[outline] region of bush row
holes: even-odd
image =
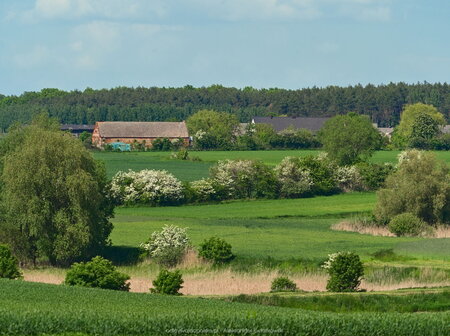
[[[185,203],[197,203],[235,199],[256,198],[289,198],[310,197],[316,195],[329,195],[343,192],[373,190],[380,188],[386,178],[394,169],[393,165],[386,164],[363,163],[353,166],[338,166],[328,159],[326,155],[321,154],[317,156],[297,157],[287,157],[273,169],[260,161],[250,160],[226,160],[220,161],[210,169],[210,177],[188,183],[183,183],[166,171],[150,170],[119,172],[112,178],[111,189],[112,196],[118,204],[143,204],[155,206],[162,205],[175,205]]]

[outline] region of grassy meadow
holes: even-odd
[[[230,159],[255,159],[260,160],[269,165],[274,166],[280,162],[285,156],[300,156],[315,155],[320,152],[317,150],[272,150],[268,151],[191,151],[189,155],[199,157],[203,161],[183,161],[169,159],[171,152],[127,152],[123,153],[111,152],[103,152],[97,151],[93,152],[94,157],[105,162],[107,170],[108,176],[112,177],[116,172],[121,170],[164,169],[170,172],[182,181],[191,181],[200,179],[207,176],[210,167],[219,160]],[[399,151],[377,151],[370,160],[373,162],[380,163],[387,162],[396,163]],[[435,151],[437,157],[450,164],[450,152],[446,151]]]

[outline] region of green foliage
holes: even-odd
[[[201,149],[231,149],[234,145],[235,139],[239,124],[239,121],[236,116],[225,112],[218,112],[211,110],[200,110],[188,118],[186,122],[190,133],[194,138],[194,147]]]
[[[438,161],[434,155],[430,153],[415,150],[401,153],[398,169],[387,178],[384,188],[378,191],[378,200],[374,212],[376,217],[379,222],[386,224],[396,215],[407,212],[412,214],[429,224],[446,223],[450,222],[450,181],[449,168],[444,162]]]
[[[300,160],[300,167],[309,171],[309,174],[312,180],[313,184],[311,188],[313,194],[318,195],[330,195],[339,191],[336,180],[335,175],[335,170],[338,168],[327,158],[329,157],[322,155],[317,156],[306,156]]]
[[[403,213],[398,215],[397,215],[391,219],[388,225],[389,230],[397,236],[417,236],[424,232],[425,228],[425,224],[421,219],[414,215],[410,213]]]
[[[148,252],[149,256],[155,260],[159,264],[168,267],[172,267],[177,265],[181,261],[190,245],[190,240],[187,234],[187,229],[171,225],[165,225],[162,230],[153,232],[149,240],[145,243],[141,244],[141,248]]]
[[[355,113],[349,113],[346,115],[341,115],[333,117],[326,122],[319,133],[319,137],[324,149],[328,154],[330,158],[334,160],[341,165],[350,165],[369,158],[375,150],[379,148],[381,143],[382,137],[376,128],[374,128],[370,119],[366,116],[362,116]]]
[[[152,150],[159,151],[169,151],[175,148],[171,141],[167,138],[158,138],[152,141]]]
[[[327,283],[327,290],[333,292],[350,292],[357,291],[364,273],[363,265],[358,255],[351,252],[341,252],[330,255],[328,261],[323,265],[329,275],[330,276]]]
[[[87,258],[97,253],[107,245],[109,235],[112,229],[112,225],[109,220],[113,213],[113,207],[107,192],[107,182],[104,167],[94,160],[91,155],[76,138],[58,130],[58,124],[44,116],[39,116],[31,126],[16,129],[8,134],[3,148],[3,169],[1,177],[3,187],[1,204],[3,208],[0,226],[0,234],[4,237],[20,260],[36,262],[38,258],[47,259],[52,264],[66,264],[78,258]]]
[[[231,244],[227,243],[225,240],[218,237],[211,237],[203,242],[199,247],[199,256],[204,258],[215,263],[223,263],[227,262],[231,260],[235,257],[232,252],[232,248]]]
[[[380,164],[364,162],[357,165],[358,170],[365,186],[367,190],[377,190],[383,186],[387,177],[392,173],[395,169],[393,165],[389,163]]]
[[[272,281],[271,286],[271,292],[290,291],[294,291],[298,290],[296,285],[293,281],[286,277],[277,277]]]
[[[169,330],[217,330],[219,334],[228,334],[230,329],[237,330],[280,330],[280,334],[289,335],[306,335],[337,336],[360,335],[395,336],[427,336],[446,335],[448,331],[448,312],[410,314],[390,313],[384,314],[368,312],[340,314],[309,311],[302,309],[271,307],[255,304],[232,303],[210,298],[197,298],[122,292],[59,286],[19,281],[0,280],[0,335],[27,335],[77,333],[102,336],[119,335],[164,335]],[[386,309],[392,311],[388,302],[398,302],[398,307],[412,297],[399,295],[384,301]],[[431,297],[422,304],[419,297],[410,304],[417,303],[417,307],[432,307]],[[370,311],[373,294],[367,294],[364,306]],[[443,296],[435,305],[444,307],[449,297]],[[355,302],[357,310],[363,305]],[[323,301],[314,296],[310,300]],[[305,305],[310,301],[305,298]]]
[[[118,272],[110,261],[99,256],[95,256],[91,261],[87,262],[74,263],[66,273],[65,284],[71,286],[80,286],[84,287],[108,289],[112,290],[129,291],[130,285],[127,281],[131,278],[128,275]]]
[[[183,287],[182,285],[184,282],[181,274],[179,270],[173,271],[173,272],[163,269],[159,273],[156,279],[152,283],[154,287],[149,290],[153,293],[159,294],[174,295],[180,295],[179,290]]]
[[[438,126],[441,125],[445,125],[445,116],[437,110],[434,106],[421,103],[413,104],[405,105],[402,112],[400,122],[393,136],[392,140],[395,145],[400,148],[407,146],[408,142],[415,138],[429,139],[437,134]]]
[[[19,268],[17,259],[13,256],[9,247],[5,245],[0,245],[0,278],[15,279],[21,278],[22,276],[21,272]]]

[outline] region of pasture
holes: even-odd
[[[95,158],[104,162],[107,170],[108,176],[111,177],[118,171],[122,170],[163,169],[169,171],[182,181],[191,181],[200,179],[207,176],[210,167],[219,160],[230,159],[253,159],[260,160],[269,165],[274,166],[280,162],[285,156],[300,156],[315,155],[320,152],[316,150],[272,150],[268,151],[191,151],[189,155],[201,158],[202,162],[174,160],[169,159],[171,152],[126,152],[122,153],[112,152],[101,152],[97,151],[93,152]],[[396,163],[399,151],[377,151],[371,159],[372,162],[381,163],[387,162]],[[440,159],[450,163],[450,152],[446,151],[435,151],[436,155]]]

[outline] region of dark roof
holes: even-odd
[[[63,131],[85,131],[92,132],[94,129],[94,125],[90,125],[72,124],[62,124],[59,128]]]
[[[111,138],[185,138],[189,137],[188,131],[185,122],[97,122],[98,125],[100,137]]]
[[[272,126],[277,133],[291,127],[298,129],[307,129],[314,132],[320,130],[324,123],[330,118],[323,118],[301,117],[297,117],[293,118],[289,117],[254,117],[253,120],[256,124],[262,124],[260,123],[268,124]]]

